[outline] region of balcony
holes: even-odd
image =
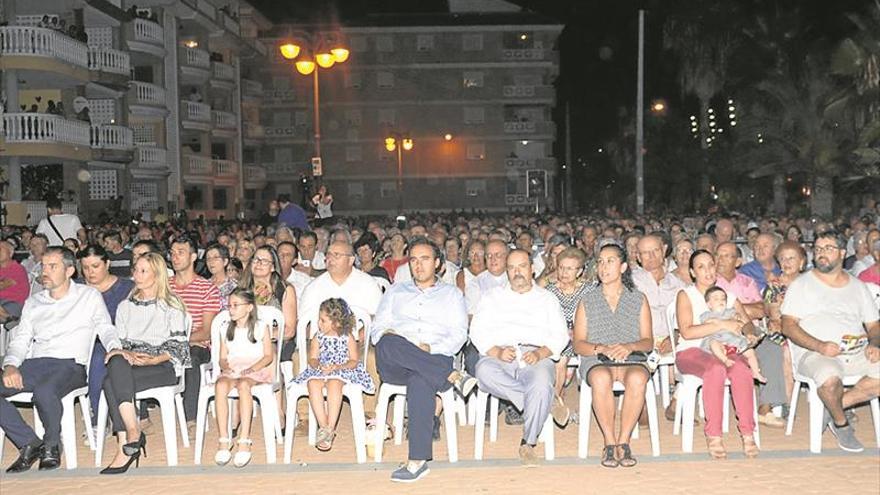
[[[130,150],[134,149],[133,131],[129,128],[121,125],[103,124],[101,125],[92,125],[90,128],[90,147],[109,150]]]
[[[556,162],[555,158],[547,157],[541,158],[530,158],[526,159],[514,158],[505,158],[505,166],[508,168],[523,169],[544,169],[551,170],[555,169]]]
[[[236,176],[238,169],[238,164],[234,161],[230,160],[218,159],[212,159],[211,161],[213,168],[215,176]]]
[[[166,102],[166,92],[163,87],[149,83],[138,81],[131,81],[129,90],[127,95],[130,115],[142,117],[164,118],[168,113]]]
[[[237,129],[237,117],[234,113],[222,111],[211,111],[213,126],[213,133],[216,135],[228,137],[234,137]]]
[[[505,121],[503,127],[504,134],[527,134],[550,135],[555,135],[555,124],[550,121],[543,121],[539,122],[529,121]]]
[[[181,82],[184,84],[201,84],[208,80],[212,74],[210,57],[207,51],[196,48],[182,47],[179,52],[179,62],[181,74]]]
[[[88,62],[89,70],[120,75],[130,78],[131,73],[130,53],[107,47],[88,47]]]
[[[141,147],[139,146],[135,155],[135,159],[129,171],[134,179],[161,179],[167,177],[170,173],[167,161],[167,152],[165,149],[156,147]]]
[[[247,189],[261,189],[265,188],[268,182],[266,169],[264,167],[255,165],[245,165],[243,170],[244,180],[244,187]]]
[[[2,26],[0,30],[0,69],[15,69],[38,72],[50,72],[63,74],[84,81],[88,81],[89,58],[87,45],[54,30],[43,28],[24,26]],[[57,88],[58,82],[56,77],[55,83]]]
[[[506,85],[502,87],[502,96],[505,98],[527,98],[550,99],[554,99],[555,93],[552,86],[518,85]]]
[[[263,85],[259,82],[253,80],[247,79],[242,79],[242,90],[243,96],[248,97],[259,97],[263,96]]]
[[[68,120],[61,116],[55,115],[32,113],[7,113],[2,115],[2,135],[5,145],[4,154],[12,156],[47,156],[78,160],[86,160],[91,159],[90,142],[90,127],[88,123],[76,120]]]
[[[544,50],[539,48],[530,48],[512,49],[504,48],[502,51],[502,59],[508,61],[536,61],[544,59]]]
[[[222,20],[223,26],[228,30],[237,36],[240,36],[240,23],[228,15],[224,13],[220,13],[219,16]]]
[[[184,174],[194,176],[202,176],[209,177],[213,174],[212,162],[211,158],[195,155],[183,155]]]
[[[233,81],[235,80],[235,70],[232,65],[220,62],[215,61],[211,62],[213,75],[213,78],[218,79]]]
[[[207,104],[182,100],[180,103],[180,113],[183,127],[186,128],[209,131],[212,121],[211,108]]]
[[[140,18],[135,18],[129,25],[127,32],[128,45],[131,50],[148,53],[158,57],[164,57],[166,54],[164,47],[165,43],[163,27],[152,21]]]

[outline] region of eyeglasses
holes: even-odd
[[[816,253],[833,253],[834,251],[838,251],[841,249],[834,245],[828,245],[826,246],[815,246],[813,250]]]
[[[253,257],[253,263],[256,265],[260,265],[264,266],[273,264],[273,260],[269,259],[255,257],[254,259]]]
[[[506,259],[507,255],[507,253],[489,253],[485,256],[489,259],[494,259],[499,260]]]

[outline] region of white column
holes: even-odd
[[[166,95],[166,102],[169,113],[165,120],[167,158],[170,174],[168,178],[167,201],[176,204],[179,209],[183,203],[182,176],[180,148],[180,131],[179,104],[180,98],[178,80],[177,20],[169,9],[164,9],[163,20],[166,56],[164,60],[164,84]]]

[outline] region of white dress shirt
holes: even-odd
[[[478,307],[482,296],[495,288],[509,286],[509,281],[506,272],[497,276],[492,274],[487,270],[481,273],[474,279],[465,285],[465,292],[468,314],[474,314]]]
[[[553,294],[534,284],[528,292],[519,293],[508,287],[496,288],[483,295],[471,322],[470,339],[479,352],[484,355],[494,346],[532,345],[537,347],[546,346],[552,353],[552,359],[557,360],[569,341],[568,329],[559,301]]]
[[[456,286],[437,280],[432,287],[422,290],[412,281],[393,284],[384,294],[372,326],[371,339],[375,345],[385,331],[391,330],[416,345],[429,344],[432,353],[453,357],[461,348],[467,339],[467,314],[463,295]]]
[[[346,280],[340,285],[332,279],[330,273],[325,273],[314,279],[304,290],[301,300],[301,305],[298,309],[298,315],[297,332],[306,331],[307,324],[314,322],[311,331],[315,333],[321,303],[330,298],[343,298],[355,313],[375,315],[382,295],[381,290],[371,276],[357,269],[353,268]]]
[[[297,297],[298,308],[301,305],[302,297],[306,287],[315,279],[309,275],[298,270],[294,269],[285,281],[294,287]]]
[[[76,284],[71,281],[67,294],[59,300],[52,299],[49,291],[43,291],[31,296],[25,301],[19,325],[13,332],[3,364],[19,367],[25,359],[45,357],[61,359],[74,359],[78,364],[87,365],[95,334],[99,337],[107,352],[122,347],[99,290],[83,284]]]

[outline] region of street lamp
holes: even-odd
[[[386,150],[390,152],[397,151],[397,184],[398,206],[398,214],[403,213],[403,188],[402,165],[402,151],[409,151],[413,149],[414,145],[413,141],[409,136],[394,132],[384,139]]]
[[[304,34],[299,38],[302,40],[287,40],[279,45],[280,54],[286,59],[294,61],[295,70],[304,76],[313,75],[313,91],[315,158],[317,158],[317,163],[321,164],[320,102],[319,69],[329,69],[337,63],[342,63],[348,60],[350,52],[338,37],[321,37],[317,35]],[[313,166],[315,162],[313,158]]]

